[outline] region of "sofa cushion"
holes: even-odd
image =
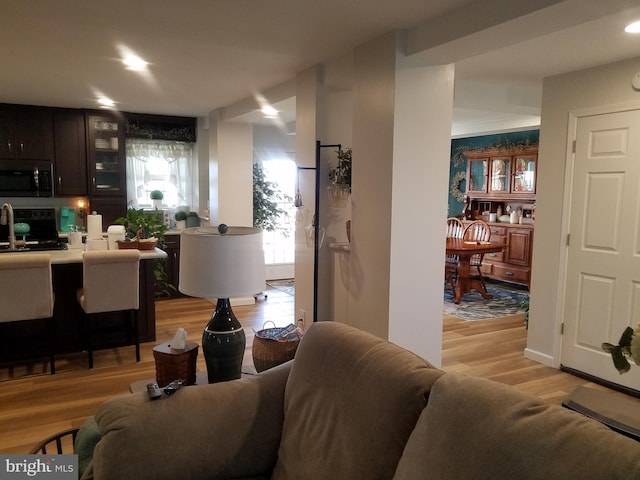
[[[150,402],[146,393],[136,393],[112,399],[101,405],[94,416],[103,437],[95,448],[93,468],[95,480],[161,479],[268,478],[275,463],[282,428],[284,393],[290,367],[289,362],[254,376],[210,385],[184,387],[171,396]]]
[[[304,336],[297,351],[285,392],[285,415],[282,438],[273,480],[391,478],[406,442],[427,400],[431,386],[442,373],[420,357],[386,341],[343,324],[332,322],[321,322],[313,325]]]
[[[408,442],[393,480],[448,479],[489,479],[494,480],[511,479],[640,479],[640,444],[616,433],[595,421],[556,405],[549,405],[512,387],[482,379],[447,372],[433,387],[428,406],[423,412]]]

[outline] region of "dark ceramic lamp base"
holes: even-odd
[[[202,339],[202,347],[207,369],[209,383],[216,383],[240,378],[246,343],[246,337],[242,327],[231,308],[230,301],[227,297],[226,299],[218,299],[215,311],[204,331]]]

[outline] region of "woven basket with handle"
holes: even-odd
[[[267,337],[284,329],[275,327],[271,328],[264,328],[263,324],[263,329],[256,332],[253,342],[252,351],[253,362],[257,372],[261,372],[293,359],[299,344],[302,335],[298,332],[293,333],[281,340],[275,340]],[[268,324],[274,322],[264,322]]]

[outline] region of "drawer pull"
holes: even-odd
[[[513,276],[514,274],[515,273],[511,272],[508,271],[504,273],[508,276]]]
[[[488,256],[493,257],[497,257],[497,254],[496,253],[492,253]]]

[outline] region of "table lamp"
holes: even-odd
[[[246,227],[229,227],[222,224],[217,227],[197,227],[184,229],[181,234],[179,280],[179,292],[190,296],[217,299],[217,304],[212,316],[204,330],[202,340],[202,348],[207,368],[209,384],[240,378],[242,364],[246,343],[245,332],[231,309],[230,298],[252,295],[265,290],[265,269],[262,234],[262,230]]]

